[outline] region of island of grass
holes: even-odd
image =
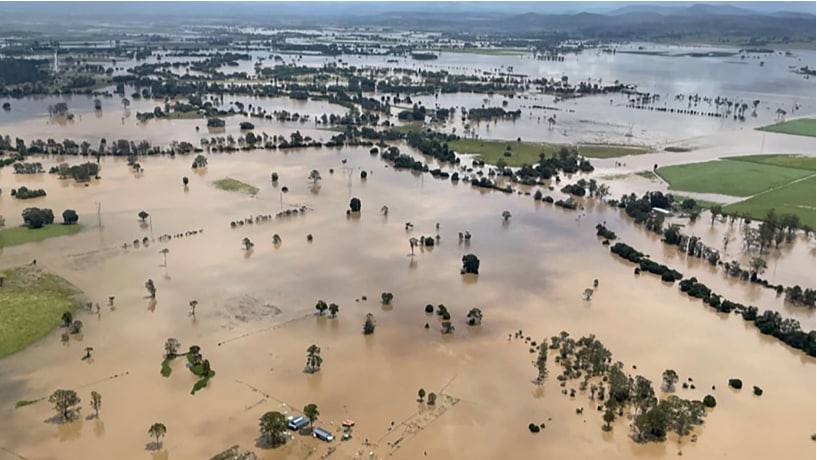
[[[557,154],[562,147],[574,147],[569,145],[531,142],[473,139],[459,139],[448,143],[449,147],[458,153],[471,154],[475,155],[487,163],[496,165],[501,158],[505,165],[515,167],[521,166],[526,164],[531,165],[538,162],[541,154],[551,157]],[[609,158],[647,153],[651,150],[646,147],[642,147],[600,144],[582,144],[577,147],[582,156],[594,158]]]
[[[81,292],[67,281],[60,277],[43,271],[33,266],[23,266],[0,272],[2,283],[0,290],[0,303],[2,310],[0,317],[0,358],[18,351],[46,335],[61,323],[61,315],[67,311],[74,312],[82,302]]]
[[[777,214],[796,214],[802,223],[813,228],[815,224],[815,157],[799,155],[754,155],[752,156],[729,157],[718,160],[659,168],[656,173],[669,183],[670,190],[687,192],[719,194],[747,199],[723,207],[725,212],[744,214],[761,221],[766,215],[773,208]]]
[[[815,129],[816,125],[815,118],[801,118],[799,119],[789,120],[770,125],[764,126],[756,129],[764,131],[787,134],[806,136],[815,137]]]
[[[0,229],[0,247],[8,247],[33,242],[41,241],[49,238],[76,234],[82,229],[81,225],[77,224],[68,225],[62,224],[49,224],[39,228],[30,228],[27,226],[12,227]]]
[[[233,178],[227,177],[213,182],[213,185],[222,190],[231,191],[253,195],[257,194],[259,190],[257,187],[251,185]]]

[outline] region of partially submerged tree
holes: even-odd
[[[76,211],[72,209],[67,209],[62,212],[64,224],[68,225],[77,224],[79,217]]]
[[[461,274],[478,274],[479,270],[480,262],[478,258],[473,254],[468,254],[462,257],[462,265]]]
[[[467,315],[467,323],[471,326],[475,326],[481,324],[483,316],[481,310],[478,308],[472,308]]]
[[[374,317],[372,313],[367,313],[365,321],[363,327],[363,333],[366,335],[373,334],[375,327]]]
[[[303,408],[303,413],[308,419],[311,426],[319,417],[320,413],[316,404],[310,403]]]
[[[171,358],[176,357],[181,346],[181,343],[175,338],[168,338],[165,343],[164,347],[165,351],[165,358]]]
[[[662,387],[665,392],[673,392],[675,388],[675,384],[679,381],[679,377],[676,371],[671,369],[666,369],[662,374]]]
[[[70,420],[73,416],[75,411],[79,410],[78,405],[82,402],[74,390],[69,390],[59,389],[50,395],[49,402],[53,404],[56,412],[65,420]]]
[[[388,292],[383,292],[381,295],[381,303],[384,305],[390,305],[394,297],[392,293]]]
[[[547,347],[544,340],[539,344],[539,352],[536,360],[534,364],[538,371],[537,379],[535,379],[535,383],[538,385],[544,384],[544,381],[547,374]]]
[[[148,279],[145,283],[145,287],[148,292],[150,298],[155,298],[157,289],[152,279]]]
[[[286,417],[282,413],[275,411],[270,411],[262,415],[259,423],[261,436],[265,438],[270,445],[275,446],[285,443],[287,439],[286,433],[287,427]]]
[[[328,308],[328,306],[326,302],[322,300],[318,300],[318,301],[315,306],[315,308],[318,312],[321,317]]]
[[[304,372],[309,373],[314,373],[319,371],[321,367],[323,360],[320,354],[321,349],[317,345],[313,345],[309,346],[307,350],[307,358],[305,367]]]
[[[360,212],[361,208],[361,201],[358,197],[354,197],[350,200],[349,207],[351,212],[356,213]]]
[[[207,167],[208,161],[206,157],[200,154],[195,157],[195,158],[192,164],[192,168],[194,169]]]
[[[102,399],[101,394],[95,391],[91,391],[91,399],[90,404],[95,413],[95,417],[99,418],[99,412],[101,408],[102,404]]]
[[[338,312],[339,312],[339,307],[338,305],[334,303],[330,303],[328,308],[331,318],[335,318],[336,317]]]
[[[167,432],[167,428],[164,424],[159,422],[155,422],[149,427],[148,434],[156,440],[155,443],[156,448],[159,448],[160,444],[160,439],[165,436]]]
[[[242,241],[242,247],[243,247],[245,251],[249,251],[254,247],[254,243],[247,237],[244,237]]]

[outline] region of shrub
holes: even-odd
[[[537,433],[540,432],[540,428],[537,424],[533,423],[530,423],[528,426],[529,430],[533,433]]]

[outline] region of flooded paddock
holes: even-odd
[[[721,315],[650,274],[633,275],[632,265],[611,254],[595,235],[595,224],[604,221],[627,243],[740,302],[782,311],[801,320],[806,331],[815,328],[813,310],[788,306],[772,291],[729,279],[697,259],[689,260],[632,224],[619,210],[587,199],[584,211],[571,212],[522,196],[492,192],[391,168],[364,148],[325,148],[211,155],[206,169],[192,172],[190,157],[140,159],[145,172],[134,174],[123,159],[102,157],[102,179],[83,186],[48,175],[24,176],[0,170],[0,186],[4,191],[25,183],[47,189],[48,197],[17,201],[4,192],[0,201],[8,225],[19,225],[22,207],[76,208],[84,229],[77,235],[3,249],[0,260],[3,269],[32,261],[66,278],[103,306],[100,314],[77,311],[86,326],[82,339],[61,344],[58,330],[20,352],[0,360],[0,411],[6,421],[0,431],[1,458],[207,458],[236,443],[266,458],[369,458],[494,458],[498,456],[574,458],[675,458],[681,449],[685,458],[813,458],[815,360],[764,335],[735,315]],[[631,372],[658,382],[663,369],[677,369],[682,381],[691,376],[698,389],[677,391],[685,399],[714,394],[718,404],[695,431],[697,442],[633,443],[625,416],[603,433],[601,415],[583,392],[572,398],[560,393],[555,362],[543,387],[531,383],[536,374],[527,345],[507,335],[519,330],[538,341],[566,330],[576,337],[594,333]],[[259,416],[270,410],[293,413],[308,403],[320,406],[318,425],[336,431],[346,417],[356,421],[352,440],[328,444],[297,434],[284,448],[256,449]],[[216,372],[208,387],[190,396],[194,378],[177,359],[170,378],[160,376],[164,340],[175,336],[184,348],[198,344]],[[814,286],[814,242],[799,239],[770,266],[770,280]],[[15,401],[46,397],[56,388],[75,389],[83,400],[82,416],[72,423],[48,423],[54,412],[46,400],[14,410]],[[231,229],[230,221],[281,211],[281,206],[307,206],[304,213]],[[210,183],[229,176],[260,188],[256,196],[218,190]],[[438,316],[424,313],[425,304],[446,304],[456,328],[453,334],[441,335]],[[159,420],[169,428],[161,451],[150,452],[146,427]],[[320,373],[302,373],[307,346],[320,345],[324,362]],[[459,275],[462,255],[474,253],[482,260],[477,279]],[[410,256],[409,238],[440,234],[439,244]],[[705,214],[691,230],[717,242],[721,224],[711,227]],[[104,403],[99,419],[86,419],[91,390],[101,392]],[[317,299],[341,305],[337,319],[314,315]],[[436,410],[416,403],[418,388],[441,394]],[[475,306],[486,316],[480,326],[467,326],[464,315]],[[365,314],[374,313],[377,331],[369,336],[361,332]],[[150,277],[159,289],[154,303],[147,298],[143,283]],[[361,215],[346,217],[350,198],[362,200]],[[159,242],[158,236],[201,229],[203,233]],[[580,295],[596,278],[601,284],[590,302]],[[728,388],[727,379],[741,377],[747,386],[739,392]],[[529,422],[545,423],[546,429],[534,436],[526,429]],[[80,360],[85,345],[95,348],[92,363]],[[144,236],[151,240],[147,247],[121,247]],[[380,292],[393,292],[392,306],[380,305]],[[151,225],[139,225],[138,211],[148,211]],[[306,178],[313,168],[323,177],[316,185]],[[177,127],[174,136],[193,135],[191,127]],[[460,230],[474,235],[469,243],[457,241]],[[240,246],[246,236],[256,245],[249,253]],[[195,318],[189,315],[188,302],[199,300]],[[762,398],[751,395],[752,384],[764,389]],[[106,306],[108,296],[116,296],[115,309]],[[269,181],[272,171],[280,175],[277,186]],[[511,220],[503,224],[502,211],[510,210]],[[278,247],[271,242],[274,233],[283,239]],[[161,248],[170,249],[164,268]],[[62,159],[45,159],[46,168]]]

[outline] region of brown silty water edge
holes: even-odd
[[[103,179],[86,187],[43,175],[31,179],[0,172],[3,190],[21,183],[43,186],[50,194],[44,199],[19,202],[4,194],[0,200],[9,225],[16,225],[21,207],[76,208],[86,228],[78,235],[4,249],[2,267],[37,262],[69,280],[103,305],[102,315],[78,314],[86,324],[84,338],[63,346],[56,331],[25,350],[0,361],[0,405],[6,413],[0,446],[25,458],[146,457],[205,458],[236,443],[261,453],[263,458],[321,458],[331,446],[299,435],[283,449],[254,449],[260,415],[269,410],[296,411],[312,401],[321,408],[318,425],[335,429],[345,417],[357,421],[353,440],[341,444],[333,456],[348,458],[372,452],[378,457],[494,458],[509,454],[517,457],[618,458],[676,456],[679,447],[672,436],[665,444],[636,444],[629,439],[627,422],[618,421],[610,434],[601,432],[601,419],[584,393],[572,399],[561,394],[553,372],[542,388],[531,384],[536,372],[526,346],[506,338],[519,328],[537,341],[565,330],[576,336],[595,333],[630,370],[657,382],[666,367],[695,380],[697,390],[678,390],[682,397],[699,398],[711,392],[719,401],[697,433],[697,442],[681,445],[685,457],[813,458],[815,360],[762,334],[737,317],[717,314],[650,275],[633,276],[631,265],[611,255],[595,236],[594,224],[605,221],[624,241],[738,301],[777,310],[801,320],[804,330],[814,328],[813,312],[784,305],[771,291],[731,280],[696,260],[689,261],[630,223],[618,210],[587,201],[583,217],[524,197],[508,196],[390,168],[361,148],[211,155],[206,172],[192,173],[189,158],[152,158],[142,161],[145,172],[135,176],[121,159],[103,158]],[[103,394],[104,404],[100,420],[81,420],[67,424],[43,423],[54,414],[46,401],[15,410],[15,401],[46,396],[59,387],[76,389],[86,405],[91,389]],[[194,377],[175,361],[170,379],[158,374],[166,338],[177,337],[184,347],[197,343],[217,373],[206,389],[190,396]],[[814,277],[813,244],[799,239],[775,261],[780,283],[802,271]],[[229,222],[246,216],[278,212],[281,186],[290,188],[283,202],[312,209],[304,214],[231,230]],[[153,236],[202,229],[205,233],[127,251],[120,245],[151,234],[151,228],[141,228],[136,215],[142,208],[151,214]],[[456,398],[438,418],[417,406],[415,394],[420,387]],[[457,328],[453,335],[440,335],[437,318],[422,312],[427,303],[448,305]],[[225,177],[240,179],[262,189],[256,197],[216,190],[209,182]],[[434,234],[439,221],[441,244],[409,258],[408,237]],[[146,452],[148,425],[162,420],[169,430],[162,452]],[[324,369],[312,375],[302,373],[306,348],[313,343],[322,347]],[[483,262],[476,282],[459,275],[461,256],[471,251]],[[313,305],[319,298],[342,305],[338,319],[314,317]],[[761,398],[726,388],[730,376],[765,389]],[[482,308],[486,318],[479,328],[465,325],[465,313],[473,306]],[[344,212],[352,195],[363,200],[361,217],[347,218]],[[145,298],[144,280],[154,278],[159,290],[155,306]],[[372,337],[361,334],[364,315],[372,312],[378,325]],[[585,303],[580,294],[597,277],[601,284],[592,301]],[[378,300],[382,290],[395,293],[393,306],[385,309]],[[526,430],[529,422],[545,422],[548,428],[534,437]],[[467,230],[474,235],[469,247],[458,244],[456,232]],[[312,168],[324,176],[317,191],[306,178]],[[86,344],[95,347],[93,364],[79,360]],[[195,321],[187,314],[190,299],[200,300]],[[251,255],[240,249],[244,236],[256,243]],[[694,230],[719,232],[704,218]],[[96,227],[96,202],[102,202],[102,229]],[[109,295],[117,296],[115,312],[103,306]],[[280,174],[278,189],[268,181],[272,170]],[[506,208],[514,215],[507,225],[499,216]],[[165,271],[159,249],[170,249]],[[284,242],[276,249],[270,240],[277,232]],[[271,305],[281,309],[280,315],[265,315]],[[181,185],[181,176],[191,177],[188,191]],[[382,204],[390,206],[387,218],[378,213]],[[358,177],[361,169],[371,172],[364,182]],[[408,220],[416,226],[411,233],[403,228]]]

